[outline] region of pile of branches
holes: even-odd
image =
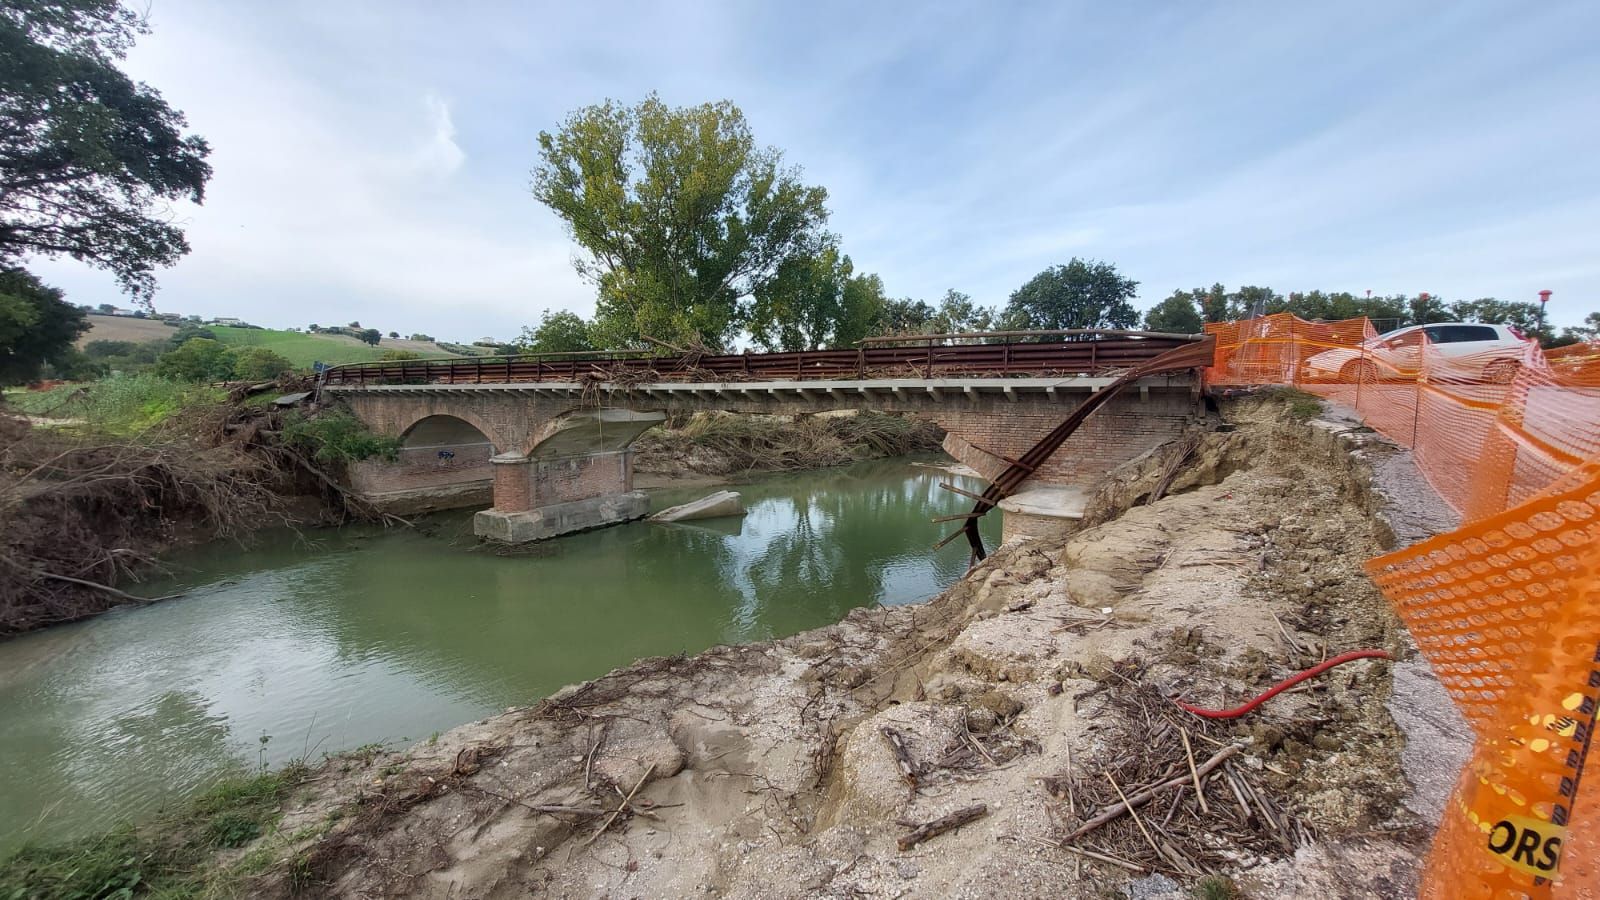
[[[1223,726],[1179,711],[1157,687],[1144,680],[1137,662],[1119,663],[1100,686],[1078,696],[1083,701],[1095,696],[1104,707],[1091,715],[1108,725],[1098,737],[1097,751],[1063,774],[1044,780],[1044,787],[1058,802],[1052,807],[1057,845],[1097,860],[1132,870],[1157,871],[1188,878],[1286,856],[1314,838],[1311,829],[1262,782],[1261,770],[1248,765],[1239,745],[1227,741]]]
[[[866,413],[845,417],[802,417],[794,419],[719,413],[699,413],[668,423],[669,427],[648,432],[635,445],[639,471],[654,471],[667,464],[708,474],[807,469],[848,463],[864,459],[938,450],[944,433],[933,424],[917,419],[878,413]]]
[[[187,411],[164,425],[130,438],[62,428],[32,428],[24,419],[0,415],[0,637],[93,615],[112,607],[149,601],[123,588],[154,567],[157,554],[184,539],[238,538],[255,529],[292,523],[284,498],[293,495],[318,494],[335,517],[381,517],[340,485],[337,467],[315,460],[308,450],[281,440],[284,412],[274,407],[243,403],[249,395],[305,387],[294,381],[238,386],[227,403]]]
[[[281,500],[272,487],[273,476],[264,460],[229,452],[197,452],[192,442],[163,436],[132,441],[104,439],[44,429],[19,428],[17,420],[7,420],[0,438],[0,522],[6,523],[0,538],[0,636],[93,614],[140,599],[112,586],[151,566],[154,555],[180,537],[181,528],[221,537],[235,536],[268,522],[283,521]]]

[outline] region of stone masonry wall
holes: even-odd
[[[1029,480],[1047,483],[1085,483],[1119,465],[1174,438],[1199,419],[1198,407],[1186,394],[1163,392],[1142,400],[1136,391],[1122,394],[1091,416]],[[1008,413],[1004,406],[978,411],[950,411],[925,415],[946,430],[945,451],[992,481],[1010,465],[1000,455],[1018,459],[1054,428],[1077,404],[1063,403],[1048,411],[1033,409]]]

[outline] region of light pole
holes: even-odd
[[[1545,317],[1545,306],[1548,302],[1553,292],[1549,289],[1539,290],[1540,304],[1538,322],[1538,331],[1541,335],[1544,329]],[[1541,336],[1536,335],[1536,339],[1542,340]]]

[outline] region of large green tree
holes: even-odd
[[[1138,283],[1119,274],[1113,264],[1073,258],[1068,264],[1050,267],[1032,278],[1010,296],[1004,315],[1006,327],[1013,329],[1124,329],[1133,327],[1139,320],[1138,313],[1130,303],[1136,292]]]
[[[25,269],[10,268],[0,270],[0,384],[19,384],[35,379],[44,363],[66,361],[73,353],[73,344],[90,326],[83,310],[63,300],[62,291],[46,286]]]
[[[518,352],[529,353],[577,352],[597,349],[590,336],[591,324],[576,313],[564,311],[544,311],[537,328],[524,327],[519,338],[515,343]]]
[[[1202,332],[1203,324],[1200,310],[1193,293],[1179,290],[1148,310],[1144,318],[1144,328],[1149,331],[1182,334],[1196,334]]]
[[[555,133],[540,133],[541,161],[533,176],[533,195],[559,214],[586,255],[575,261],[579,272],[598,286],[595,336],[605,347],[638,346],[646,336],[679,343],[697,339],[722,347],[742,328],[751,299],[787,262],[815,257],[825,241],[826,191],[801,183],[799,170],[784,165],[780,151],[757,146],[742,112],[729,101],[673,109],[653,94],[631,108],[611,101],[574,112]]]
[[[132,81],[116,67],[137,35],[148,32],[144,19],[115,0],[8,0],[0,5],[0,266],[13,266],[29,255],[68,256],[110,271],[130,294],[147,301],[154,288],[153,270],[175,263],[190,248],[166,204],[183,198],[199,203],[211,171],[206,161],[209,149],[203,138],[184,134],[185,118],[148,85]]]
[[[881,281],[876,275],[856,275],[850,258],[840,253],[836,245],[830,244],[815,256],[791,259],[779,268],[777,276],[756,290],[747,326],[754,342],[766,350],[803,350],[848,346],[871,333],[886,302]]]

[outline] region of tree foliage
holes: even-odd
[[[936,310],[928,303],[910,298],[886,299],[872,330],[873,335],[896,335],[933,334],[932,326]]]
[[[1179,334],[1199,334],[1204,327],[1200,308],[1191,292],[1175,291],[1171,295],[1147,311],[1144,318],[1144,328],[1149,331]]]
[[[90,327],[83,310],[64,301],[60,290],[47,286],[34,276],[22,269],[0,269],[0,384],[15,384],[30,381],[37,377],[43,365],[50,362],[66,362],[74,352],[73,343]]]
[[[230,350],[233,357],[233,377],[254,382],[262,382],[274,380],[285,374],[293,371],[296,367],[289,359],[265,347],[243,347]]]
[[[852,260],[831,243],[814,256],[793,258],[782,264],[774,278],[756,290],[749,318],[749,331],[754,342],[768,350],[806,350],[849,346],[871,333],[885,302],[881,280],[875,275],[855,275]]]
[[[517,352],[528,353],[581,352],[597,349],[591,337],[592,324],[577,314],[569,311],[547,311],[541,315],[538,326],[531,328],[525,326],[515,344]]]
[[[533,194],[561,217],[586,256],[574,261],[579,272],[598,286],[595,335],[605,347],[637,346],[645,335],[679,343],[697,339],[721,347],[741,328],[751,299],[791,260],[815,257],[824,239],[826,191],[801,183],[799,170],[784,166],[779,150],[757,147],[743,113],[729,101],[672,109],[653,94],[630,108],[611,101],[572,113],[556,133],[540,133],[541,163],[534,173]]]
[[[165,205],[184,198],[199,203],[211,171],[206,159],[210,149],[202,138],[182,133],[187,121],[152,88],[131,80],[116,67],[136,36],[148,31],[143,19],[114,0],[10,0],[0,12],[0,178],[0,266],[13,266],[29,254],[72,257],[113,273],[125,290],[146,302],[154,289],[153,270],[175,263],[190,248]]]
[[[382,339],[382,334],[377,328],[367,328],[361,330],[358,336],[360,340],[372,346],[377,346]]]
[[[1004,324],[1009,329],[1124,329],[1133,327],[1140,317],[1129,301],[1135,296],[1138,283],[1119,274],[1113,264],[1073,258],[1069,263],[1048,268],[1031,279],[1010,296],[1004,315]]]
[[[197,337],[188,340],[178,347],[164,354],[157,360],[154,371],[157,376],[179,381],[196,382],[212,382],[229,380],[235,377],[235,357],[226,346],[215,340]]]

